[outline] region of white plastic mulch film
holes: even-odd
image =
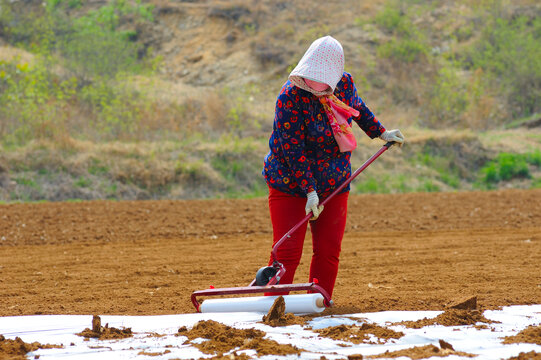
[[[146,316],[101,316],[102,325],[119,328],[132,328],[134,337],[118,340],[103,340],[91,339],[87,341],[76,334],[91,326],[92,315],[52,315],[0,317],[0,332],[7,340],[19,337],[27,343],[36,342],[43,344],[62,344],[64,348],[42,349],[27,354],[27,358],[31,359],[38,355],[40,360],[53,359],[190,359],[208,358],[213,356],[202,353],[190,343],[186,342],[187,338],[177,334],[179,328],[184,326],[189,329],[200,320],[213,320],[240,329],[254,328],[266,332],[265,338],[283,344],[290,344],[306,350],[299,355],[270,355],[259,357],[265,359],[320,359],[323,355],[328,359],[347,359],[347,355],[360,354],[367,356],[432,344],[437,346],[440,339],[450,343],[456,351],[477,355],[474,359],[506,359],[522,352],[541,351],[541,345],[527,343],[513,344],[503,344],[503,337],[514,335],[531,325],[537,326],[541,324],[541,305],[504,307],[500,310],[483,311],[488,320],[498,321],[482,326],[457,326],[449,327],[434,325],[413,329],[390,323],[436,317],[441,311],[396,311],[317,317],[303,325],[293,325],[282,327],[272,327],[262,323],[262,314],[250,312],[236,313],[216,313]],[[401,339],[379,340],[359,344],[322,337],[315,330],[332,326],[362,324],[367,322],[377,324],[405,334]],[[256,350],[231,350],[256,358]],[[454,355],[447,358],[457,359],[462,357]]]

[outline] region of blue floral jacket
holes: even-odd
[[[323,108],[316,96],[295,86],[288,81],[283,86],[277,99],[273,129],[269,142],[270,151],[264,161],[263,174],[268,185],[280,191],[293,195],[305,197],[308,192],[316,190],[320,198],[325,198],[345,180],[351,175],[350,152],[340,152]],[[359,117],[348,119],[349,124],[354,120],[371,139],[377,137],[386,130],[358,95],[352,77],[349,73],[345,72],[337,85],[334,94],[342,101],[360,112]],[[349,191],[349,185],[343,191]]]

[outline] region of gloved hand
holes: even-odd
[[[318,218],[320,214],[323,210],[323,206],[318,207],[319,203],[319,198],[316,191],[311,191],[311,192],[307,194],[307,200],[305,208],[306,214],[308,214],[312,211],[313,217],[309,220],[315,220]]]
[[[386,142],[393,141],[397,143],[401,146],[404,142],[404,137],[400,131],[401,130],[395,129],[394,130],[384,131],[379,137]]]

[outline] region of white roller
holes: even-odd
[[[201,313],[222,312],[258,312],[267,313],[278,296],[260,296],[258,297],[224,298],[220,299],[208,299],[203,301],[200,307]],[[285,312],[297,314],[316,313],[322,312],[325,309],[323,296],[317,292],[312,294],[290,295],[283,296],[285,303]]]

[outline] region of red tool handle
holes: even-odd
[[[391,147],[395,142],[391,141],[383,145],[381,149],[373,155],[359,168],[324,200],[319,206],[323,206],[329,201],[345,187],[356,177],[370,165],[374,161],[383,153]],[[272,256],[274,262],[277,258],[276,252],[278,247],[295,231],[300,227],[312,217],[312,212],[310,212],[298,223],[285,234],[274,246],[272,250]]]

